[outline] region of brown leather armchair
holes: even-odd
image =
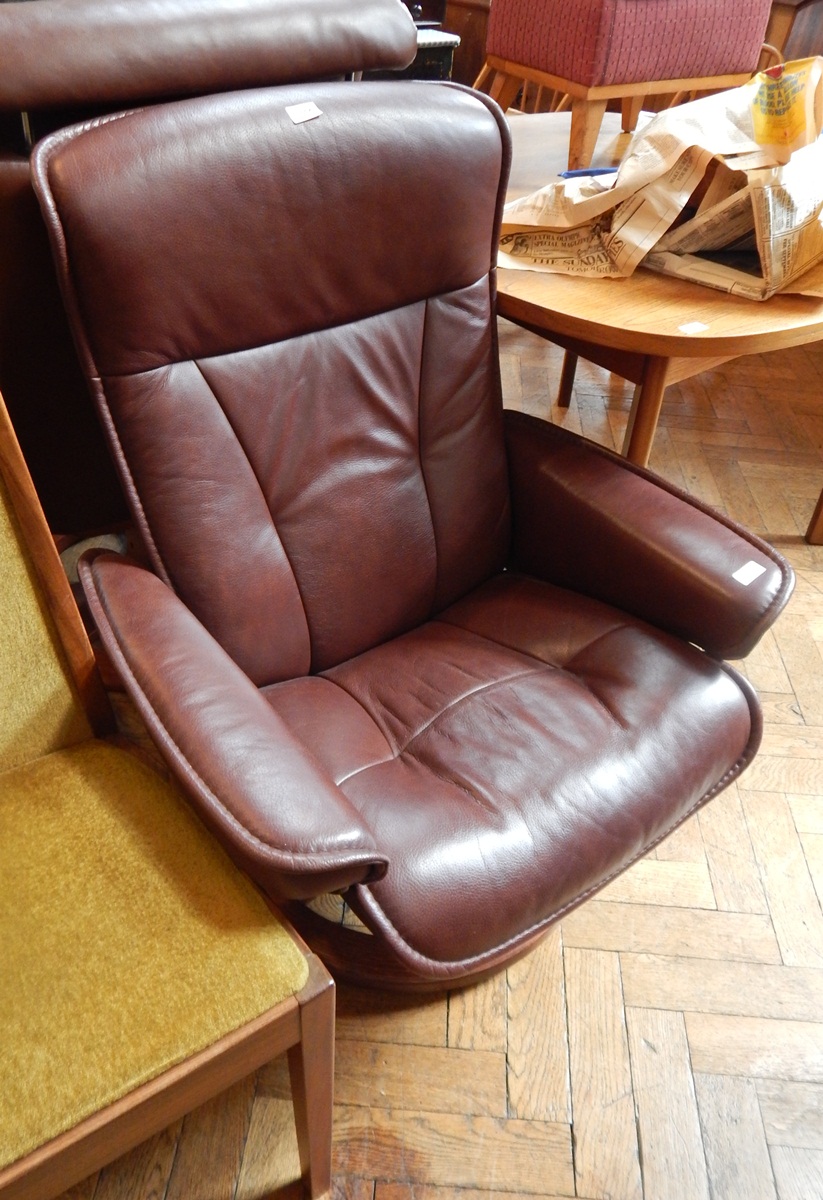
[[[152,569],[105,552],[81,564],[87,596],[109,653],[167,760],[206,822],[268,894],[282,901],[337,974],[397,987],[443,986],[481,977],[529,950],[553,922],[637,859],[737,776],[755,753],[760,731],[759,705],[746,682],[722,659],[745,655],[780,611],[791,589],[791,570],[772,548],[650,474],[557,427],[502,407],[496,343],[494,262],[509,152],[507,127],[495,103],[452,85],[377,83],[356,87],[333,83],[182,102],[57,135],[35,153],[36,179],[84,367],[107,427]],[[341,891],[369,932],[329,925],[301,902]]]
[[[399,0],[203,0],[119,0],[40,0],[0,4],[0,383],[53,532],[64,534],[88,533],[124,520],[128,512],[78,366],[58,293],[47,242],[31,188],[22,117],[30,140],[82,117],[161,99],[339,76],[368,69],[405,67],[416,54],[416,34],[408,13]]]

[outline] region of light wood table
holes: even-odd
[[[500,270],[498,312],[503,317],[566,349],[558,404],[568,405],[578,355],[636,384],[623,452],[633,463],[647,464],[667,386],[737,357],[810,343],[823,338],[823,300],[793,295],[776,296],[764,302],[751,301],[639,269],[628,279],[583,279],[532,271]],[[553,180],[563,166],[568,137],[568,113],[511,117],[514,155],[509,197],[522,195]],[[625,135],[617,136],[620,114],[607,114],[594,159],[598,165],[619,160],[629,141]],[[823,543],[823,495],[805,536],[817,545]]]

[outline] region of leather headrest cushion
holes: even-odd
[[[30,110],[47,107],[92,104],[126,106],[141,101],[340,76],[361,70],[405,67],[416,54],[416,32],[408,10],[395,0],[156,0],[41,0],[0,4],[0,45],[3,49],[0,76],[0,110]]]
[[[343,324],[473,284],[489,273],[496,259],[496,228],[508,164],[508,130],[496,104],[457,85],[399,82],[337,82],[212,96],[159,106],[54,134],[34,152],[34,177],[58,259],[62,261],[66,299],[81,335],[92,328],[90,374],[125,375],[175,362],[228,353]],[[314,103],[322,115],[295,125],[288,109]]]

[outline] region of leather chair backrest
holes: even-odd
[[[494,321],[496,237],[508,165],[508,133],[498,109],[483,97],[451,85],[371,83],[357,87],[331,83],[182,102],[106,122],[77,140],[57,134],[36,153],[35,173],[87,372],[113,434],[127,490],[156,568],[256,683],[265,684],[331,666],[421,622],[505,565],[509,534],[508,490]],[[291,118],[311,103],[320,115],[299,124]]]
[[[31,190],[19,113],[25,110],[33,139],[94,114],[166,98],[346,75],[367,69],[405,67],[416,53],[416,33],[409,12],[398,0],[156,0],[17,0],[0,6],[0,383],[52,529],[56,534],[93,532],[126,519],[127,511],[79,371],[57,291],[47,244]]]

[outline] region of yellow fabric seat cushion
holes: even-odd
[[[281,924],[171,787],[137,757],[103,742],[88,741],[0,774],[0,959],[0,1167],[7,1164],[302,989],[308,974],[306,959]]]

